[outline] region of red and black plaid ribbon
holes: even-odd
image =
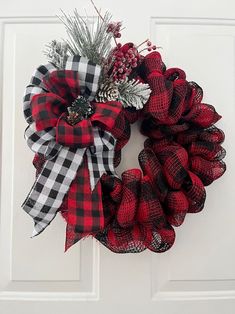
[[[44,92],[31,96],[30,107],[33,122],[27,129],[25,135],[29,146],[35,153],[45,156],[46,161],[23,205],[23,209],[33,218],[35,223],[33,236],[38,234],[44,230],[54,218],[64,200],[65,196],[68,203],[68,224],[77,232],[96,232],[104,228],[104,222],[101,191],[99,180],[103,173],[114,175],[113,157],[116,140],[110,133],[121,109],[121,102],[93,103],[94,113],[89,119],[82,120],[74,125],[70,125],[67,120],[67,107],[80,95],[79,80],[79,73],[72,70],[60,70],[47,73],[41,81],[45,89]],[[95,74],[99,73],[95,68]]]

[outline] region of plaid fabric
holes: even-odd
[[[67,70],[57,70],[52,66],[39,67],[31,80],[33,84],[37,84],[35,88],[27,87],[24,105],[25,116],[30,124],[24,133],[28,145],[37,155],[47,159],[22,207],[34,220],[35,224],[33,237],[43,231],[52,221],[67,195],[70,208],[76,201],[83,198],[82,194],[89,190],[90,198],[84,195],[86,202],[80,205],[79,200],[76,214],[80,213],[76,223],[85,230],[99,230],[103,225],[103,218],[100,186],[96,184],[106,170],[109,174],[114,175],[113,160],[113,153],[116,142],[114,138],[107,130],[111,130],[121,109],[121,104],[117,102],[106,103],[96,107],[96,111],[91,120],[82,120],[74,126],[69,125],[66,120],[66,109],[79,94],[93,99],[97,90],[100,71],[100,67],[81,57],[68,58]],[[73,185],[77,172],[87,178],[77,177],[81,181],[86,181],[87,186],[83,188],[83,192],[78,190],[74,195]],[[84,219],[80,221],[79,216],[82,210],[88,211],[88,215],[84,214]],[[98,129],[99,124],[106,129],[102,131]],[[84,154],[88,155],[82,163]],[[94,219],[90,218],[94,213]],[[101,163],[96,165],[93,163]]]
[[[58,120],[57,122],[56,133],[56,141],[62,145],[65,146],[82,148],[92,146],[94,143],[94,139],[93,128],[90,120],[85,119],[81,121],[75,125],[71,126],[67,121],[66,119],[66,115],[62,115]]]
[[[140,152],[138,157],[139,163],[144,175],[149,177],[151,181],[157,195],[160,201],[163,202],[165,199],[169,191],[169,188],[160,162],[153,150],[153,148],[150,143],[148,144],[146,143],[147,141],[145,143],[145,149]]]
[[[181,225],[184,221],[185,217],[189,210],[189,202],[187,198],[187,197],[183,191],[170,191],[167,195],[165,203],[166,203],[166,209],[165,211],[168,222],[172,225],[177,227]]]
[[[90,179],[91,190],[93,190],[101,177],[105,173],[111,175],[115,175],[114,162],[114,149],[116,141],[112,134],[106,131],[100,129],[96,127],[93,128],[94,138],[94,145],[90,147],[87,151],[88,167],[89,171]]]
[[[206,198],[206,193],[205,188],[202,182],[198,176],[190,171],[188,171],[188,176],[182,186],[182,191],[186,196],[189,203],[189,207],[188,212],[194,213],[198,212],[202,210],[204,206]]]
[[[83,159],[85,149],[80,149],[74,150],[67,147],[63,147],[58,154],[55,159],[46,162],[41,172],[37,178],[29,194],[21,207],[33,218],[35,224],[32,236],[34,236],[42,232],[51,222],[55,217],[57,212],[61,205],[64,198],[68,191],[70,186],[76,175],[78,169]]]
[[[66,118],[66,114],[61,115],[57,122],[56,131],[56,141],[62,145],[72,147],[86,147],[93,146],[94,142],[94,134],[95,130],[94,127],[97,126],[107,131],[112,131],[114,125],[119,114],[121,110],[121,103],[116,101],[112,101],[104,103],[92,103],[95,111],[93,115],[87,120],[83,120],[76,124],[72,126],[68,123]]]
[[[108,210],[111,217],[105,229],[95,235],[97,239],[111,250],[118,253],[125,253],[130,252],[135,253],[140,252],[148,248],[155,252],[163,252],[170,248],[173,244],[175,239],[175,234],[174,230],[168,223],[163,210],[148,176],[143,176],[139,169],[126,170],[122,175],[122,193],[121,198],[117,197],[120,192],[120,182],[116,181],[112,178],[105,175],[102,179],[103,201],[106,209],[106,202],[109,202]],[[107,186],[110,192],[108,196],[104,195]],[[114,214],[111,213],[110,208],[114,207]]]
[[[206,186],[210,185],[213,181],[219,178],[224,172],[226,168],[226,167],[225,163],[215,157],[213,160],[208,160],[200,156],[192,156],[190,162],[190,167],[191,171],[199,177],[204,185]],[[224,156],[220,156],[219,158],[224,158]],[[223,150],[225,156],[225,151],[223,148]]]
[[[23,99],[23,109],[24,115],[26,120],[29,124],[33,122],[32,114],[31,109],[31,101],[33,96],[38,94],[43,93],[47,90],[46,87],[43,82],[43,78],[44,78],[46,74],[50,73],[56,70],[56,68],[53,64],[49,63],[48,64],[39,66],[34,73],[31,79],[30,83],[26,88],[25,93]]]
[[[71,90],[65,87],[61,89],[61,86],[65,81],[63,75],[63,70],[57,71],[57,68],[53,64],[49,63],[48,64],[39,66],[34,73],[30,81],[30,83],[26,88],[25,93],[23,99],[23,107],[24,115],[26,120],[29,124],[33,122],[32,112],[31,111],[31,103],[33,96],[39,94],[44,93],[50,90],[54,93],[58,92],[52,81],[48,81],[48,74],[52,74],[54,71],[58,72],[60,76],[52,76],[55,84],[60,83],[59,94],[60,96],[63,89],[63,96],[67,98],[66,93]],[[65,68],[67,70],[72,70],[74,76],[77,76],[77,83],[79,87],[80,94],[86,97],[90,100],[94,99],[96,92],[98,88],[98,83],[101,70],[100,66],[93,63],[87,59],[83,57],[78,56],[74,56],[68,58]]]
[[[122,175],[122,182],[123,186],[122,191],[122,198],[117,214],[117,221],[120,226],[121,227],[125,228],[126,227],[131,227],[135,222],[137,211],[138,201],[139,201],[136,195],[139,195],[140,189],[140,182],[142,175],[140,170],[139,169],[133,170],[133,169],[129,171],[125,171]]]
[[[51,128],[51,129],[47,131],[41,130],[43,131],[37,131],[36,128],[35,122],[33,122],[33,123],[29,125],[25,131],[25,138],[29,147],[33,152],[37,154],[42,155],[47,159],[52,159],[58,154],[62,147],[62,146],[55,141],[55,128]]]
[[[104,103],[93,103],[94,105],[95,112],[91,117],[92,124],[100,126],[101,128],[110,132],[112,131],[118,117],[122,109],[122,105],[120,101],[108,101]]]
[[[152,91],[151,96],[144,108],[144,112],[147,113],[154,118],[156,123],[162,125],[169,125],[176,124],[179,120],[182,114],[185,110],[185,100],[187,93],[187,88],[188,86],[186,80],[179,80],[175,87],[173,82],[165,79],[164,75],[157,72],[154,72],[151,76],[149,74],[148,83]]]
[[[89,174],[87,179],[80,177],[83,174],[87,175],[84,169],[80,171],[79,181],[84,181],[89,186],[84,187],[83,191],[89,191],[92,195],[89,201],[87,197],[84,211],[95,206],[100,213],[102,207],[101,196],[97,197],[97,193],[101,191],[99,187],[97,192],[91,193],[94,189],[100,177],[106,172],[111,175],[115,175],[115,171],[113,165],[113,160],[115,141],[114,137],[108,132],[94,128],[94,145],[88,149],[84,148],[73,149],[66,147],[62,147],[55,158],[46,162],[41,172],[38,176],[30,192],[22,206],[25,211],[34,219],[35,225],[33,235],[34,236],[42,232],[50,223],[54,218],[61,205],[66,194],[68,193],[69,206],[73,204],[78,199],[84,198],[80,189],[74,194],[74,188],[69,189],[80,167],[83,168],[82,163],[84,154],[87,153]],[[43,139],[39,139],[36,144],[31,143],[31,148],[33,147],[35,153],[41,153],[45,148]],[[93,225],[85,217],[83,222],[88,224],[83,226],[84,229],[99,228],[100,223],[97,228],[97,221],[94,217],[92,221]],[[93,164],[96,162],[100,163],[99,165]],[[96,202],[96,205],[89,203]],[[43,144],[41,148],[39,142]],[[97,202],[101,203],[97,207]],[[80,206],[80,212],[82,207]]]
[[[36,128],[38,131],[45,130],[52,127],[55,127],[57,123],[58,118],[66,109],[66,101],[64,100],[58,96],[52,93],[41,93],[43,94],[35,95],[32,99],[31,103],[32,111],[32,117],[36,124]]]
[[[221,159],[226,155],[221,145],[224,139],[224,133],[213,125],[220,117],[211,105],[202,104],[202,90],[195,82],[187,82],[184,71],[175,68],[166,70],[159,53],[154,52],[145,57],[137,73],[150,85],[152,92],[150,99],[140,114],[143,118],[141,130],[149,138],[139,156],[139,162],[142,170],[132,169],[124,172],[121,179],[114,176],[113,159],[115,146],[115,166],[121,161],[121,150],[130,137],[130,123],[134,122],[139,116],[123,109],[119,115],[121,105],[117,103],[95,104],[96,112],[83,128],[76,130],[68,129],[57,105],[49,101],[48,108],[54,108],[53,114],[57,115],[57,124],[53,122],[54,116],[44,120],[52,120],[51,128],[46,130],[37,129],[35,124],[25,132],[28,144],[39,156],[36,161],[38,169],[42,168],[43,177],[47,178],[40,157],[43,156],[55,162],[63,151],[65,143],[71,146],[68,151],[76,152],[75,142],[79,141],[84,147],[84,158],[77,170],[60,208],[67,222],[66,235],[66,250],[83,237],[91,234],[112,251],[120,253],[133,252],[141,252],[147,248],[155,252],[164,252],[173,245],[175,238],[174,226],[178,226],[183,223],[186,214],[190,212],[195,213],[203,209],[206,195],[204,186],[211,183],[223,174],[226,168]],[[54,206],[51,213],[45,205],[39,213],[29,204],[34,202],[29,200],[27,210],[35,218],[36,234],[50,223],[57,211]],[[66,65],[66,71],[84,71],[83,80],[93,77],[89,72],[95,72],[85,58],[71,56]],[[42,198],[48,198],[50,202],[56,201],[55,191],[48,192],[47,183],[39,185],[36,189],[43,191]],[[92,84],[79,83],[83,94],[92,98],[91,86],[97,86],[94,79]],[[69,94],[62,85],[61,90],[53,90],[60,97],[69,99]],[[92,124],[93,142],[90,137],[90,133],[83,130]],[[37,108],[35,116],[42,118],[40,110]],[[46,88],[51,91],[54,87],[47,84]],[[84,132],[84,139],[80,139],[80,132]],[[72,75],[71,86],[76,80]],[[58,134],[59,124],[63,127]],[[57,181],[57,175],[54,170],[54,176]],[[55,134],[58,142],[55,141]]]
[[[78,76],[78,72],[70,71],[59,70],[48,74],[44,77],[43,81],[44,85],[48,90],[48,92],[39,94],[33,96],[31,102],[32,118],[36,123],[36,127],[38,131],[43,130],[51,127],[55,127],[58,119],[60,115],[64,113],[67,109],[68,105],[72,103],[79,94]]]
[[[163,173],[166,180],[171,189],[176,190],[180,189],[185,179],[188,175],[188,168],[189,168],[187,151],[182,147],[178,145],[170,145],[166,143],[159,145],[159,142],[153,142],[153,147],[152,145],[153,150],[157,156],[162,166]]]
[[[194,82],[187,82],[184,71],[174,68],[166,70],[163,64],[159,53],[153,52],[146,56],[137,72],[150,86],[152,92],[149,100],[141,112],[143,120],[141,126],[141,132],[148,137],[142,150],[138,157],[143,174],[140,170],[127,170],[122,175],[122,180],[115,180],[112,176],[105,175],[101,178],[103,197],[103,203],[106,224],[104,229],[95,235],[98,240],[112,251],[120,253],[132,252],[133,253],[140,252],[147,248],[155,252],[162,252],[169,249],[173,245],[175,237],[173,226],[178,226],[182,224],[187,213],[196,213],[203,209],[206,196],[204,185],[210,184],[224,173],[226,167],[222,160],[225,156],[225,152],[221,145],[224,139],[224,133],[213,125],[220,117],[212,106],[201,103],[203,93],[201,88]],[[129,123],[136,120],[136,113],[131,117],[132,112],[125,114],[128,120],[123,119],[122,113],[117,119],[112,132],[117,140],[116,149],[116,166],[121,161],[121,148],[126,144],[125,140],[128,136]]]
[[[101,186],[99,181],[93,190],[91,190],[89,179],[89,172],[87,162],[87,157],[85,156],[83,160],[83,164],[81,166],[78,170],[77,175],[71,186],[69,190],[67,204],[68,211],[67,214],[66,242],[65,247],[66,250],[71,246],[77,242],[78,238],[76,235],[81,234],[90,234],[102,230],[104,226],[104,218],[102,201]]]
[[[65,67],[66,70],[70,70],[75,71],[79,73],[79,81],[80,93],[89,100],[93,100],[96,94],[96,92],[98,88],[99,77],[101,72],[101,67],[87,59],[87,58],[76,55],[77,56],[72,56],[68,57]]]
[[[56,95],[66,100],[67,104],[71,103],[79,96],[81,92],[79,84],[80,78],[80,73],[71,70],[58,70],[48,74],[43,78],[43,82],[47,89],[47,90]],[[93,81],[86,80],[83,84],[88,84]]]

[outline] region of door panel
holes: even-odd
[[[235,4],[231,1],[224,1],[218,4],[211,1],[192,1],[189,8],[187,0],[169,1],[149,1],[133,8],[133,3],[122,0],[114,3],[106,0],[97,1],[97,5],[114,13],[114,20],[122,19],[126,28],[122,41],[132,40],[138,43],[148,37],[159,46],[164,61],[168,67],[176,66],[186,70],[188,80],[195,80],[204,90],[204,101],[214,105],[223,118],[217,125],[226,132],[226,141],[224,145],[227,151],[226,163],[228,170],[224,176],[207,189],[207,198],[204,210],[198,214],[189,214],[186,218],[184,224],[176,230],[176,243],[170,251],[162,254],[156,254],[146,251],[140,254],[117,255],[109,251],[95,240],[89,239],[83,240],[64,253],[65,223],[59,215],[41,235],[31,239],[32,220],[19,208],[34,180],[34,171],[31,161],[33,156],[26,146],[23,135],[26,126],[22,112],[22,95],[35,67],[46,61],[43,55],[44,45],[52,39],[66,37],[64,28],[54,15],[59,13],[59,8],[69,11],[76,7],[82,11],[84,6],[89,16],[95,13],[87,1],[67,1],[66,5],[61,0],[48,3],[42,1],[34,6],[27,0],[20,1],[9,1],[0,3],[1,20],[1,54],[0,81],[1,103],[1,188],[0,249],[0,314],[75,313],[83,311],[88,314],[93,313],[151,313],[170,314],[193,313],[208,314],[234,313],[235,305],[235,273],[234,269],[235,255],[233,241],[235,237],[234,221],[235,217],[233,201],[235,174],[234,158],[235,152],[234,60],[235,16]],[[142,146],[144,138],[138,134],[138,124],[132,127],[132,136],[130,142],[123,151],[123,161],[118,171],[138,166],[136,157]]]

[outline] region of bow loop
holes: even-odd
[[[79,78],[79,73],[74,71],[68,70],[58,70],[50,73],[45,76],[43,80],[45,86],[48,91],[56,95],[57,95],[63,99],[67,100],[68,103],[73,102],[80,93]]]
[[[75,72],[79,73],[79,78],[78,76],[80,90],[80,94],[82,95],[90,101],[92,101],[95,97],[98,88],[98,84],[101,71],[101,67],[98,65],[92,62],[85,57],[79,56],[80,55],[76,55],[74,56],[69,56],[66,63],[65,68],[67,70],[71,70]]]
[[[122,109],[122,105],[120,101],[107,101],[109,102],[101,103],[93,103],[94,109],[95,107],[95,112],[91,117],[92,124],[100,127],[105,130],[109,132],[111,132],[114,125],[118,116]]]
[[[47,92],[49,93],[43,93],[33,96],[31,103],[32,113],[32,117],[35,122],[36,128],[39,131],[45,130],[56,126],[58,118],[66,109],[66,101],[62,98],[61,97],[56,95],[56,94],[51,93]]]
[[[41,130],[43,131],[37,131],[36,128],[35,122],[31,124],[26,128],[24,136],[30,149],[35,153],[41,155],[43,155],[45,159],[50,160],[57,156],[62,147],[62,146],[55,141],[55,132],[56,134],[55,128],[48,129],[47,131]]]

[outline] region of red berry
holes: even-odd
[[[147,42],[147,46],[151,46],[152,45],[151,41],[148,40]]]
[[[153,50],[156,50],[157,48],[154,44],[152,47]]]
[[[146,50],[151,51],[153,49],[150,47]]]

